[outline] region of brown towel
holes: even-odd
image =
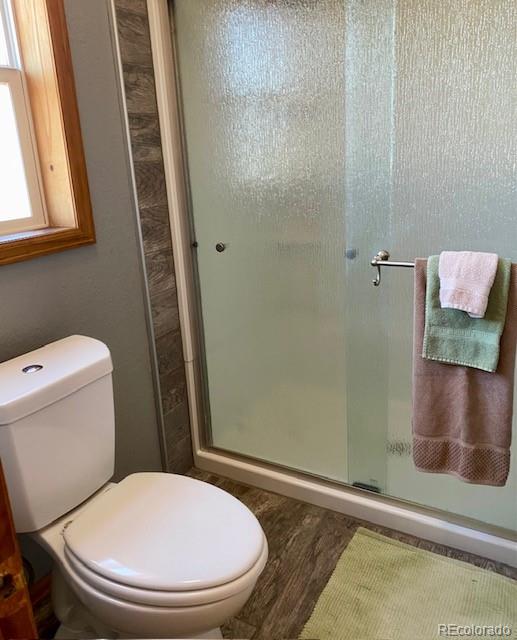
[[[504,486],[509,472],[513,408],[513,395],[515,356],[517,336],[517,265],[512,266],[506,321],[500,344],[500,356],[497,369],[493,374],[478,369],[427,360],[421,357],[424,331],[426,276],[426,260],[418,259],[415,265],[414,340],[413,351],[413,458],[416,468],[422,471],[455,475],[470,483],[497,486]]]

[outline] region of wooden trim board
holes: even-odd
[[[31,107],[34,131],[40,162],[41,177],[50,226],[38,232],[15,234],[0,242],[0,265],[27,259],[61,250],[95,242],[95,233],[76,95],[71,54],[63,0],[13,0],[12,4],[18,35],[26,87]]]

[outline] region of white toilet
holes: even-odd
[[[220,624],[238,613],[250,595],[267,560],[267,540],[255,516],[233,496],[213,486],[188,477],[163,473],[135,473],[117,484],[109,482],[114,470],[114,414],[110,354],[104,343],[82,336],[71,336],[0,365],[0,451],[18,532],[29,532],[53,556],[56,566],[53,577],[53,604],[62,625],[57,636],[64,638],[188,638],[220,638]]]

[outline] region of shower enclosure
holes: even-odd
[[[365,485],[376,492],[500,527],[508,538],[517,530],[517,465],[514,461],[506,488],[468,485],[453,477],[416,472],[411,459],[412,269],[385,269],[380,288],[372,287],[371,258],[381,249],[389,250],[393,259],[408,260],[450,249],[486,250],[517,261],[517,3],[513,0],[174,0],[171,6],[183,119],[184,141],[202,321],[207,399],[206,434],[209,447],[350,485]]]

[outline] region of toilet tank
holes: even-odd
[[[110,353],[106,345],[95,339],[76,335],[52,343],[34,351],[0,364],[0,456],[6,479],[17,532],[37,531],[80,504],[110,479],[114,470],[114,413]]]

